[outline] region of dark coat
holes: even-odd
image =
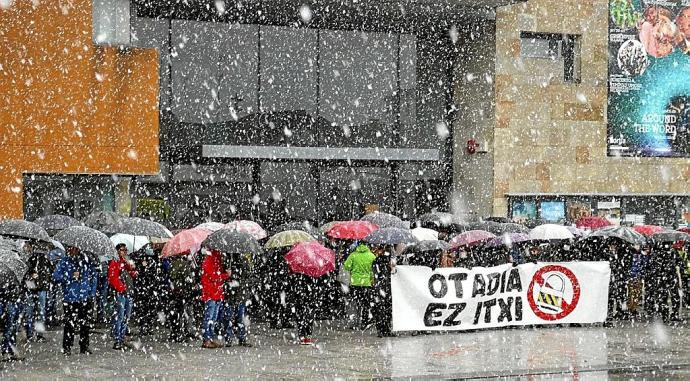
[[[46,253],[38,252],[33,252],[27,262],[28,269],[24,279],[30,281],[35,284],[35,288],[29,288],[29,291],[35,292],[46,291],[49,289],[52,278],[53,267]],[[37,278],[33,278],[33,274],[37,274]]]

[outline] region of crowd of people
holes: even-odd
[[[313,326],[316,319],[345,319],[350,329],[366,330],[374,326],[379,337],[393,336],[391,278],[399,264],[438,267],[484,267],[510,263],[573,261],[610,261],[612,272],[609,294],[609,320],[653,316],[669,321],[680,321],[681,306],[690,299],[690,264],[685,241],[674,242],[647,240],[642,244],[635,244],[616,236],[554,240],[529,240],[501,245],[489,245],[482,241],[467,245],[446,245],[458,231],[439,225],[427,225],[438,230],[438,247],[424,252],[413,251],[413,246],[373,243],[358,239],[339,239],[322,235],[318,239],[335,254],[335,271],[317,277],[291,272],[284,258],[290,247],[267,248],[261,255],[223,251],[206,247],[187,255],[162,257],[163,243],[151,243],[131,254],[125,242],[116,244],[117,257],[107,262],[74,246],[66,246],[64,251],[32,241],[23,241],[19,254],[27,267],[22,281],[0,274],[0,314],[3,325],[2,354],[9,360],[21,359],[17,344],[17,332],[24,328],[27,342],[45,342],[45,331],[63,326],[62,353],[70,356],[77,333],[80,354],[90,354],[90,334],[93,327],[110,328],[113,343],[112,349],[118,351],[130,348],[135,325],[139,336],[167,333],[169,342],[201,340],[201,347],[211,349],[236,345],[252,347],[248,319],[264,321],[273,329],[296,329],[297,343],[304,345],[314,344]]]

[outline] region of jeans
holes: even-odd
[[[223,301],[216,301],[210,300],[205,303],[205,309],[203,325],[203,340],[206,341],[211,340],[214,336],[214,328],[218,318],[219,309]]]
[[[116,343],[123,343],[126,334],[128,330],[128,324],[132,309],[132,300],[131,296],[124,294],[116,294],[116,309],[113,316],[113,326],[112,337]]]
[[[235,333],[240,343],[241,342],[246,342],[247,332],[245,324],[246,306],[244,303],[233,304],[228,302],[223,305],[224,314],[225,320],[227,324],[225,336],[226,342],[231,342],[235,337]]]
[[[48,291],[39,291],[37,292],[27,292],[26,297],[26,304],[24,308],[26,335],[28,339],[34,336],[34,315],[36,318],[36,323],[45,324],[45,314]],[[45,328],[41,329],[45,331]],[[40,335],[43,332],[39,332]]]
[[[1,348],[3,354],[10,353],[14,353],[14,348],[16,345],[16,327],[19,309],[17,303],[13,302],[4,302],[0,304],[0,319],[4,323],[4,327]]]
[[[90,310],[88,301],[81,301],[83,302],[66,303],[68,302],[63,303],[64,319],[63,344],[63,350],[67,353],[70,351],[73,344],[75,331],[78,326],[79,332],[80,338],[79,342],[80,350],[85,352],[89,347],[89,342],[90,328],[88,316]]]

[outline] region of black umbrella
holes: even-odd
[[[373,212],[362,217],[361,220],[370,222],[376,225],[380,228],[390,228],[409,229],[409,223],[404,222],[398,217],[388,213],[378,212]]]
[[[0,262],[0,288],[5,288],[11,285],[16,285],[22,281],[17,278],[16,274],[12,270],[10,267]]]
[[[418,242],[417,238],[408,229],[392,228],[383,228],[373,232],[364,239],[364,241],[371,244],[380,245],[412,244]]]
[[[135,217],[128,217],[126,218],[121,218],[114,222],[113,224],[105,226],[101,231],[108,233],[117,234],[117,233],[138,236],[145,236],[165,239],[172,238],[172,234],[165,226],[153,221]]]
[[[56,233],[69,227],[74,226],[83,226],[84,224],[80,221],[72,217],[64,215],[56,214],[40,217],[33,222],[42,227],[47,231],[51,232]]]
[[[4,265],[14,274],[17,279],[17,281],[22,282],[27,271],[28,271],[28,267],[25,263],[20,257],[19,253],[15,251],[2,249],[4,250],[0,250],[0,264]]]
[[[44,228],[35,223],[23,220],[18,220],[15,219],[11,220],[0,221],[0,235],[2,235],[17,238],[29,239],[50,242],[50,237]]]
[[[632,244],[635,245],[642,245],[647,242],[646,238],[641,234],[637,232],[633,229],[628,227],[623,227],[614,226],[610,227],[607,227],[596,230],[583,239],[587,240],[599,237],[602,238],[617,238]]]
[[[491,221],[483,221],[470,224],[471,230],[484,230],[496,235],[501,235],[505,233],[504,228],[502,223],[495,222]]]
[[[107,226],[113,225],[117,221],[123,217],[114,212],[106,211],[98,211],[88,215],[84,220],[85,225],[89,227],[100,231],[105,232],[103,229]]]
[[[690,234],[678,231],[669,231],[667,232],[656,233],[651,236],[651,238],[654,242],[671,243],[679,241],[690,241]]]
[[[406,247],[403,253],[405,255],[412,255],[422,253],[434,252],[441,251],[446,251],[450,249],[450,244],[444,241],[436,240],[428,240],[426,241],[421,241],[410,246]]]
[[[54,238],[65,246],[70,246],[75,247],[83,251],[92,253],[98,256],[101,261],[105,261],[117,258],[114,244],[107,235],[94,229],[84,226],[72,226],[56,234]]]
[[[202,246],[212,250],[218,250],[224,253],[229,254],[235,253],[242,254],[247,254],[257,255],[261,253],[262,249],[257,240],[249,234],[225,229],[221,229],[211,234],[202,242]]]

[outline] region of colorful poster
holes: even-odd
[[[534,201],[518,200],[520,201],[513,201],[512,208],[512,220],[516,222],[523,222],[528,220],[532,220],[536,219],[537,215],[536,208],[536,202]]]
[[[607,138],[608,154],[612,156],[639,156],[690,157],[690,0],[609,0],[609,75],[608,134]]]
[[[439,331],[466,330],[512,326],[602,322],[606,319],[610,273],[609,262],[561,262],[556,263],[528,263],[513,267],[510,263],[494,267],[452,268],[438,268],[434,270],[421,266],[398,266],[392,278],[393,331]]]

